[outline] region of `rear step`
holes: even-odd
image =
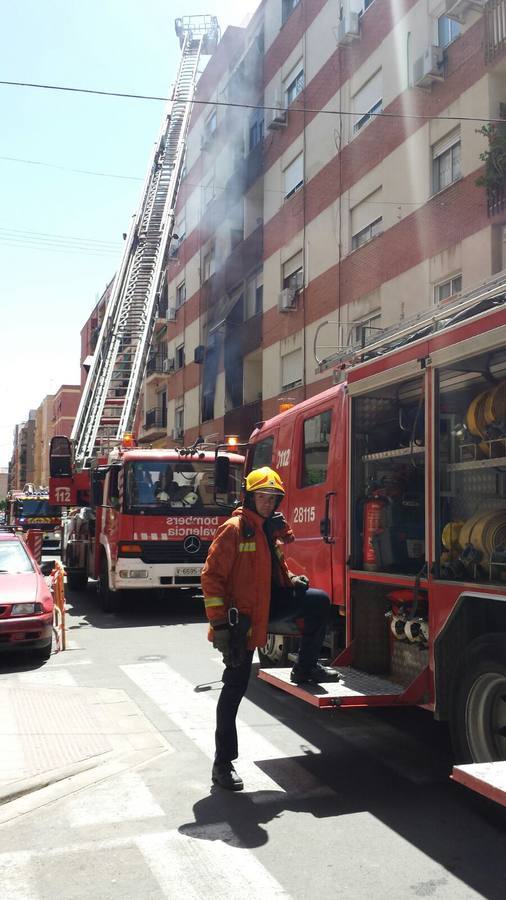
[[[367,674],[349,667],[338,666],[339,678],[331,681],[314,684],[295,685],[290,680],[290,668],[259,669],[258,674],[259,678],[319,708],[382,706],[387,706],[402,702],[398,700],[405,691],[405,687],[374,675]]]
[[[468,788],[475,791],[483,796],[506,807],[506,761],[494,762],[454,766],[451,778]]]

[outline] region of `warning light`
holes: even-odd
[[[291,409],[295,406],[295,401],[289,398],[280,401],[278,407],[279,414],[285,412]]]
[[[239,439],[238,435],[230,435],[226,437],[226,442],[229,447],[237,447],[238,445]]]
[[[134,438],[133,433],[129,432],[125,432],[123,435],[122,442],[122,446],[125,448],[130,448],[134,446]]]

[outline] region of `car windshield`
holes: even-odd
[[[171,462],[157,460],[133,462],[127,466],[125,500],[127,508],[153,509],[156,513],[169,509],[182,513],[190,509],[200,513],[214,511],[222,504],[233,506],[239,497],[242,473],[241,467],[234,465],[230,466],[229,487],[227,493],[218,495],[218,505],[214,500],[214,467],[213,462],[190,460]]]
[[[21,517],[53,517],[61,515],[61,510],[57,507],[50,505],[48,500],[44,499],[30,499],[26,500],[21,500],[17,502],[17,515]]]
[[[7,574],[28,573],[33,572],[33,566],[31,561],[23,546],[16,540],[0,541],[0,574]]]

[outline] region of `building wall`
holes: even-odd
[[[289,16],[282,0],[264,0],[247,29],[229,29],[199,84],[194,112],[188,139],[186,175],[177,202],[176,223],[184,224],[184,237],[166,266],[169,318],[158,322],[155,351],[171,360],[184,343],[185,365],[147,379],[143,403],[146,410],[166,394],[166,421],[159,432],[170,436],[183,403],[185,439],[224,433],[232,422],[246,439],[253,422],[275,412],[278,398],[288,393],[298,401],[328,385],[337,354],[355,343],[362,325],[367,338],[446,300],[448,291],[466,293],[503,270],[505,212],[500,208],[488,214],[486,190],[475,183],[484,169],[480,156],[488,146],[479,125],[499,116],[506,93],[504,51],[498,51],[492,63],[484,61],[484,13],[468,8],[459,24],[446,18],[444,0],[375,0],[364,9],[360,0],[347,0],[341,5],[344,19],[359,11],[359,37],[340,40],[339,6],[329,0],[300,0]],[[292,265],[300,258],[302,268],[293,310],[280,312],[280,294],[290,281]],[[251,147],[251,127],[259,118],[254,105],[263,106],[264,140]],[[272,108],[287,104],[286,124],[271,128]],[[417,81],[424,52],[435,57],[423,85]],[[303,69],[304,87],[293,99],[293,79]],[[255,285],[264,284],[260,308],[252,308]],[[243,103],[242,109],[216,105],[216,101]],[[179,305],[182,282],[186,289],[185,301]],[[301,168],[301,183],[291,184]],[[194,362],[199,347],[201,362]]]
[[[64,435],[70,437],[81,394],[81,389],[79,385],[69,385],[63,384],[57,391],[54,396],[52,403],[52,435]]]

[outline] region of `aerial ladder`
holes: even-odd
[[[189,16],[176,19],[175,26],[181,49],[181,58],[175,83],[149,165],[138,210],[134,216],[127,237],[119,270],[116,275],[71,436],[74,443],[74,460],[78,468],[86,467],[91,459],[104,451],[125,433],[132,430],[157,313],[159,289],[164,263],[174,228],[174,210],[184,164],[186,140],[201,56],[212,55],[221,36],[216,16]]]

